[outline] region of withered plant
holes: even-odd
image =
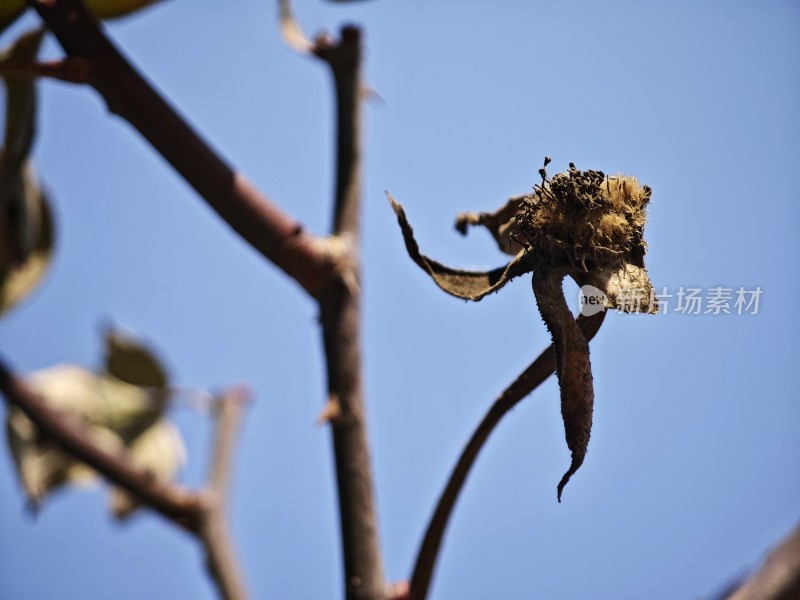
[[[599,171],[580,171],[571,162],[568,171],[547,179],[546,168],[551,159],[547,158],[540,172],[542,180],[531,194],[514,197],[494,213],[461,213],[456,220],[456,228],[465,235],[468,225],[480,225],[489,229],[502,251],[515,257],[502,268],[483,272],[454,269],[428,258],[420,252],[402,206],[390,196],[411,258],[446,292],[459,298],[477,301],[498,290],[515,277],[533,271],[533,290],[539,311],[552,337],[556,360],[556,370],[561,392],[561,408],[568,446],[572,454],[572,463],[558,485],[558,501],[566,484],[584,461],[591,432],[594,394],[588,340],[573,317],[563,293],[562,280],[568,275],[580,286],[593,286],[604,293],[604,307],[630,312],[658,313],[655,293],[644,265],[646,246],[644,239],[645,209],[651,198],[651,189],[629,176],[607,176]]]
[[[36,11],[43,27],[18,38],[0,58],[0,71],[7,89],[5,141],[0,163],[0,315],[16,307],[44,277],[58,239],[58,226],[30,158],[36,138],[36,78],[50,77],[96,90],[113,113],[128,122],[238,235],[300,286],[317,306],[328,381],[321,418],[330,428],[338,494],[344,596],[349,599],[426,599],[444,534],[457,499],[477,455],[502,417],[555,371],[560,385],[561,409],[571,463],[556,488],[559,503],[565,486],[584,462],[591,433],[594,395],[589,343],[603,323],[607,309],[655,314],[659,312],[645,264],[645,213],[652,191],[632,177],[576,168],[548,177],[545,164],[531,193],[513,197],[496,212],[460,213],[455,226],[464,235],[471,226],[484,226],[511,260],[505,266],[485,272],[450,268],[422,254],[402,206],[390,197],[410,257],[448,294],[475,302],[530,272],[536,304],[553,341],[495,400],[463,449],[426,526],[410,577],[392,585],[385,576],[365,411],[361,339],[361,264],[362,106],[366,88],[362,76],[362,30],[344,26],[339,37],[307,38],[294,17],[288,0],[278,1],[282,36],[291,47],[330,69],[336,96],[336,163],[331,226],[326,235],[315,235],[282,210],[212,149],[137,70],[106,34],[100,19],[117,17],[151,4],[154,0],[15,0],[0,3],[0,33],[24,11]],[[119,519],[144,506],[195,537],[202,548],[212,582],[223,599],[242,600],[250,596],[228,527],[227,494],[233,466],[233,451],[247,391],[238,386],[206,400],[218,422],[207,481],[200,489],[189,489],[174,480],[183,458],[181,439],[164,412],[177,393],[157,355],[133,337],[111,329],[106,335],[106,357],[100,369],[65,364],[22,376],[0,361],[0,389],[8,404],[6,427],[13,459],[30,506],[37,507],[57,488],[101,477],[112,485],[112,510]],[[561,287],[567,276],[601,303],[574,319]],[[65,53],[60,60],[42,62],[36,58],[43,35],[53,35]]]

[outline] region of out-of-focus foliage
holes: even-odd
[[[161,0],[83,0],[86,7],[97,17],[101,19],[111,19],[128,15],[141,9],[159,2]],[[0,33],[17,19],[28,7],[26,0],[0,0]]]
[[[35,81],[31,78],[8,74],[3,76],[6,89],[6,113],[4,146],[0,155],[0,315],[6,312],[29,294],[41,280],[49,267],[53,248],[53,217],[48,201],[39,184],[30,159],[30,152],[35,139],[37,103]],[[39,29],[23,35],[0,55],[0,61],[31,62],[36,59],[44,31]]]
[[[129,334],[111,329],[106,336],[106,365],[96,373],[76,365],[60,365],[31,373],[27,384],[52,406],[83,425],[92,440],[109,451],[126,451],[133,462],[157,478],[172,479],[185,462],[186,454],[180,434],[164,415],[169,395],[166,371],[152,352]],[[83,484],[95,481],[98,477],[91,469],[63,452],[52,442],[41,435],[37,428],[20,409],[14,407],[9,410],[6,423],[9,442],[21,483],[32,508],[36,508],[49,493],[67,484]],[[111,501],[113,513],[121,519],[127,516],[136,508],[136,502],[123,490],[113,489]]]

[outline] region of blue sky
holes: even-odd
[[[462,239],[451,227],[457,211],[495,209],[508,196],[530,190],[544,155],[552,156],[551,174],[568,165],[631,174],[652,187],[647,263],[656,288],[762,288],[758,315],[712,315],[610,316],[591,348],[596,394],[593,434],[586,461],[556,504],[556,485],[569,462],[554,380],[546,383],[507,417],[489,441],[468,482],[450,527],[433,590],[433,598],[699,598],[711,594],[756,561],[797,522],[800,505],[800,399],[795,385],[798,283],[791,253],[800,204],[796,180],[800,154],[800,11],[794,2],[555,3],[417,2],[338,5],[309,0],[295,3],[298,17],[310,33],[354,20],[366,28],[366,79],[380,97],[367,105],[364,198],[365,337],[368,404],[386,567],[393,581],[407,576],[427,518],[463,443],[494,397],[549,343],[525,277],[475,305],[447,297],[409,260],[383,192],[388,189],[405,206],[424,252],[450,265],[494,267],[506,260],[483,231]],[[324,373],[315,307],[294,284],[237,238],[125,122],[110,116],[93,90],[48,80],[41,84],[40,133],[34,156],[57,211],[59,246],[53,270],[39,294],[0,323],[1,354],[23,372],[61,363],[99,364],[101,323],[113,318],[144,333],[165,357],[179,384],[215,388],[246,381],[256,393],[240,444],[231,508],[234,532],[254,598],[341,598],[340,551],[329,433],[313,424],[324,398]],[[331,218],[333,109],[330,77],[321,63],[294,54],[280,43],[273,2],[172,1],[109,27],[110,34],[212,144],[272,198],[317,233],[326,233]],[[0,460],[0,596],[7,598],[214,598],[196,543],[152,514],[141,514],[123,527],[110,521],[104,491],[59,493],[35,520],[26,515],[7,449]],[[207,418],[180,407],[173,412],[191,453],[183,482],[202,483],[211,439]],[[44,53],[58,57],[58,46],[50,39]]]

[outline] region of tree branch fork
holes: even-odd
[[[63,60],[26,65],[0,62],[0,72],[49,77],[92,86],[104,98],[110,111],[127,120],[243,239],[296,282],[319,303],[328,379],[328,404],[335,407],[324,411],[331,425],[339,498],[346,595],[347,599],[426,598],[446,527],[476,455],[503,415],[554,371],[554,353],[549,347],[497,400],[463,451],[429,524],[410,581],[390,587],[386,582],[381,551],[361,370],[360,295],[361,98],[361,33],[357,27],[343,27],[339,41],[322,35],[303,48],[331,68],[336,91],[337,152],[336,183],[332,232],[328,237],[311,234],[228,164],[194,130],[116,48],[79,0],[28,0],[67,52]],[[196,535],[205,548],[209,570],[224,599],[244,600],[248,595],[230,537],[225,509],[233,443],[245,394],[234,391],[221,405],[214,456],[206,487],[193,491],[173,483],[159,482],[138,470],[124,454],[111,454],[93,444],[81,429],[49,406],[0,363],[0,388],[7,400],[20,406],[37,425],[64,448],[171,521]],[[579,323],[588,340],[595,334],[603,318]],[[282,14],[288,3],[282,0]]]

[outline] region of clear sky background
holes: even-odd
[[[551,174],[568,165],[632,174],[653,188],[646,261],[657,288],[762,288],[758,315],[682,315],[611,315],[591,347],[597,400],[588,459],[556,503],[556,484],[569,463],[555,381],[549,380],[501,423],[476,465],[453,517],[433,588],[433,598],[706,598],[760,560],[800,517],[800,399],[796,384],[799,286],[796,262],[800,120],[800,8],[792,0],[760,2],[391,2],[383,0],[351,5],[297,0],[296,13],[309,33],[354,20],[366,29],[366,80],[380,96],[366,107],[364,222],[366,384],[385,560],[392,581],[407,577],[430,512],[463,443],[495,396],[549,343],[526,277],[475,305],[442,294],[408,258],[383,190],[404,203],[424,252],[454,266],[495,267],[506,261],[484,231],[463,239],[451,228],[457,211],[495,209],[510,195],[531,190],[544,155],[552,156]],[[111,318],[143,332],[166,359],[178,384],[216,388],[247,381],[255,392],[239,448],[231,508],[234,533],[254,598],[341,598],[341,557],[329,431],[313,425],[324,399],[324,368],[315,306],[296,285],[237,238],[129,125],[109,114],[92,89],[44,81],[35,162],[56,203],[59,248],[52,272],[35,297],[0,323],[1,354],[22,372],[62,363],[99,364],[101,323]],[[278,39],[276,3],[266,0],[227,2],[173,0],[108,28],[112,36],[216,148],[280,205],[318,234],[329,230],[333,181],[333,95],[325,65],[292,53]],[[109,518],[105,491],[59,493],[47,501],[38,519],[28,516],[7,449],[0,455],[0,599],[214,598],[196,543],[149,512],[120,527]],[[203,481],[211,433],[208,418],[183,407],[173,411],[191,454],[181,480],[193,486]],[[60,50],[51,38],[44,54],[57,58]]]

